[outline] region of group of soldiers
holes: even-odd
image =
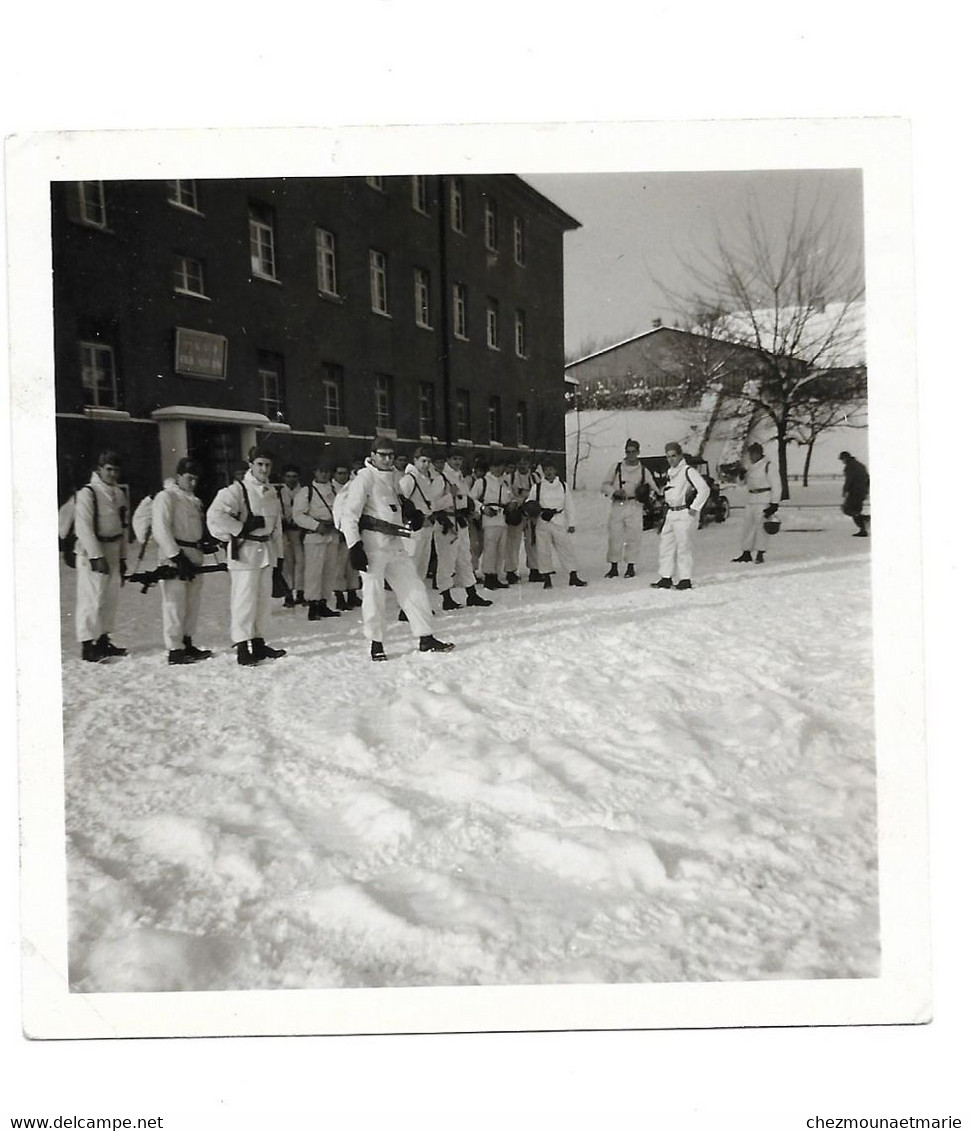
[[[230,635],[240,665],[255,665],[287,654],[267,644],[273,600],[282,596],[285,607],[307,607],[309,621],[329,619],[359,608],[372,660],[385,661],[385,591],[390,588],[421,652],[448,652],[455,646],[434,636],[430,593],[438,593],[443,611],[493,605],[476,589],[501,590],[520,582],[521,555],[525,557],[527,580],[552,589],[557,564],[571,587],[584,587],[571,538],[576,529],[572,496],[552,459],[510,461],[502,455],[467,468],[462,450],[435,451],[419,445],[409,456],[397,454],[389,439],[378,436],[367,459],[356,464],[320,460],[306,485],[296,467],[286,466],[279,484],[272,480],[273,458],[265,448],[253,448],[230,484],[218,491],[207,510],[196,492],[202,468],[190,457],[182,458],[161,490],[138,508],[151,516],[137,535],[139,566],[150,537],[158,551],[155,571],[130,577],[161,585],[163,637],[170,665],[195,663],[213,654],[193,644],[202,592],[199,574],[225,568],[230,576]],[[692,589],[692,542],[711,488],[675,441],[664,446],[669,469],[661,483],[641,461],[639,441],[628,439],[623,459],[609,469],[601,490],[610,501],[606,578],[633,577],[641,556],[646,509],[661,501],[663,517],[659,531],[659,576],[652,589]],[[77,578],[76,631],[84,661],[101,662],[127,653],[111,641],[120,587],[127,573],[127,496],[118,483],[121,466],[117,452],[101,452],[89,482],[75,494],[73,513]],[[745,494],[742,549],[735,562],[763,562],[782,494],[779,474],[755,442],[740,473]],[[225,547],[225,564],[205,565],[206,555]]]
[[[466,470],[462,451],[435,452],[419,446],[408,457],[398,456],[388,439],[377,437],[368,459],[356,465],[320,461],[306,485],[294,466],[285,467],[281,483],[272,482],[272,453],[254,447],[232,482],[217,493],[207,510],[196,493],[201,469],[191,457],[182,458],[160,492],[142,505],[152,516],[139,537],[138,565],[151,536],[159,561],[154,571],[129,575],[134,580],[160,584],[164,640],[170,665],[195,663],[213,655],[193,643],[201,601],[200,573],[225,568],[230,576],[230,634],[240,665],[255,665],[287,654],[267,643],[273,599],[282,593],[286,607],[307,606],[309,621],[329,619],[361,607],[363,629],[373,661],[385,660],[385,589],[392,591],[422,652],[448,652],[455,646],[434,636],[428,579],[446,611],[462,608],[453,591],[461,590],[468,608],[493,605],[477,591],[480,576],[487,590],[505,589],[520,581],[520,559],[524,549],[528,579],[552,589],[555,555],[571,586],[584,587],[569,537],[575,530],[572,498],[551,459],[534,468],[526,457],[512,463],[502,457]],[[111,641],[120,586],[127,576],[127,497],[117,481],[122,467],[117,452],[101,452],[88,484],[74,495],[77,582],[76,630],[84,661],[101,662],[127,653]],[[224,546],[225,564],[205,566],[205,556]]]

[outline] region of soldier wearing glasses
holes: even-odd
[[[347,541],[351,566],[361,572],[363,607],[362,611],[364,636],[371,642],[371,660],[382,661],[387,659],[384,649],[385,611],[384,587],[386,579],[424,653],[451,651],[454,645],[437,640],[432,631],[432,613],[427,590],[405,545],[405,538],[379,528],[401,526],[402,516],[397,484],[398,474],[394,464],[395,452],[386,438],[380,437],[374,442],[370,457],[347,486],[337,518],[338,524]]]

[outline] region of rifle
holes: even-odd
[[[152,585],[164,580],[173,580],[179,578],[179,571],[176,566],[169,564],[163,564],[152,570],[132,573],[127,575],[126,580],[142,586],[141,592],[145,594]],[[223,572],[227,570],[227,566],[224,562],[219,564],[197,566],[193,567],[193,577],[205,573]]]

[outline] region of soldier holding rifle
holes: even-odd
[[[204,560],[205,530],[201,502],[195,492],[200,472],[198,464],[189,457],[178,460],[174,476],[156,495],[152,503],[152,536],[158,548],[158,564],[174,566],[175,575],[161,578],[163,635],[170,665],[191,664],[211,657],[213,652],[195,647],[192,638],[198,620],[203,584],[197,573]]]

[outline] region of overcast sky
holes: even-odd
[[[677,315],[658,283],[677,291],[687,282],[679,258],[689,260],[712,247],[717,225],[731,241],[741,230],[748,208],[762,216],[770,230],[779,229],[788,220],[794,205],[805,214],[816,200],[821,211],[833,207],[834,224],[842,227],[851,252],[863,255],[862,179],[858,170],[753,171],[749,172],[629,173],[530,175],[524,178],[583,225],[579,230],[565,234],[565,343],[568,354],[596,339],[599,344],[629,337],[651,328],[653,317],[670,323]]]

